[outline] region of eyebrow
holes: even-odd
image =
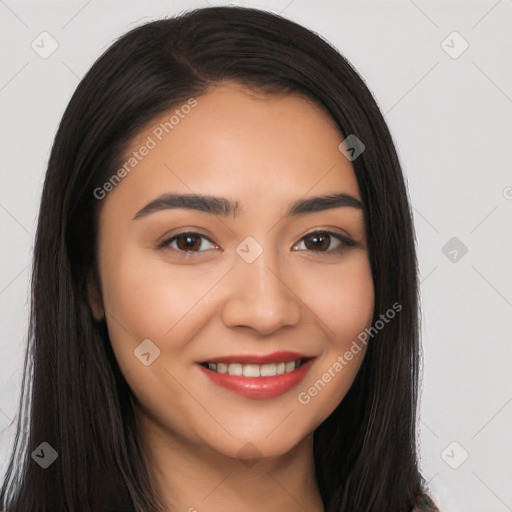
[[[133,220],[143,217],[156,212],[172,209],[190,209],[224,217],[230,216],[235,217],[239,216],[242,212],[238,201],[233,203],[226,198],[222,197],[191,194],[164,194],[149,203],[145,206],[134,216]],[[336,193],[327,195],[319,196],[296,200],[289,205],[286,216],[295,216],[303,214],[308,214],[343,207],[351,207],[363,210],[363,205],[360,200],[346,193]]]

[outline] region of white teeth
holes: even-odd
[[[260,377],[260,369],[259,365],[255,364],[247,364],[243,366],[243,375],[246,377]]]
[[[295,361],[291,361],[286,363],[285,364],[285,372],[287,373],[293,371],[295,368]]]
[[[243,367],[241,364],[237,363],[231,363],[228,368],[228,372],[230,375],[241,376],[243,373]]]
[[[276,363],[261,364],[263,365],[256,364],[226,363],[207,363],[208,368],[222,374],[227,374],[235,376],[254,377],[261,377],[280,375],[291,372],[300,366],[301,359],[293,361]]]
[[[269,363],[271,364],[267,364],[261,365],[260,370],[260,375],[263,376],[272,376],[276,375],[276,364],[274,363]]]

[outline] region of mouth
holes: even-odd
[[[290,361],[283,362],[259,364],[254,363],[244,364],[240,362],[234,362],[230,363],[226,361],[220,362],[206,362],[200,363],[203,367],[214,372],[234,376],[240,376],[252,378],[267,377],[272,377],[277,375],[281,375],[292,372],[313,358],[301,358]]]
[[[296,386],[301,382],[317,358],[291,352],[281,352],[266,355],[240,356],[222,356],[198,363],[199,369],[215,384],[249,398],[271,398],[282,394]]]

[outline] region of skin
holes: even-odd
[[[106,318],[111,342],[122,372],[134,394],[133,402],[141,437],[157,487],[169,511],[323,511],[322,503],[314,475],[312,433],[330,415],[348,391],[364,357],[365,347],[306,405],[298,402],[298,394],[314,384],[371,324],[375,299],[362,209],[344,207],[284,218],[290,201],[341,191],[361,200],[352,164],[337,148],[343,139],[329,115],[320,107],[299,95],[261,94],[233,83],[226,83],[197,98],[198,104],[103,200],[99,230],[99,287],[89,286],[90,305],[96,319]],[[289,349],[317,357],[305,380],[285,394],[269,399],[248,398],[213,384],[195,363],[221,355],[262,354]],[[244,213],[236,218],[183,209],[169,209],[133,219],[138,210],[164,193],[219,195],[238,202]],[[334,238],[317,247],[305,236],[323,229],[333,230],[354,240],[358,245],[334,252],[343,243]],[[263,253],[249,264],[237,254],[236,247],[249,235],[261,245]],[[161,353],[148,367],[133,355],[137,345],[149,337]],[[175,239],[167,248],[156,247],[176,234],[193,231],[206,237],[197,239],[193,252]],[[158,122],[169,118],[169,113],[154,121],[133,140],[127,155],[141,146]],[[250,462],[243,459],[243,448],[253,456]]]

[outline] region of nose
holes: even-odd
[[[293,283],[278,271],[279,266],[274,257],[270,262],[266,250],[250,264],[240,258],[236,259],[227,284],[229,290],[227,298],[222,311],[222,319],[227,327],[247,327],[262,335],[268,335],[283,327],[297,325],[301,319],[302,302],[296,291]]]

